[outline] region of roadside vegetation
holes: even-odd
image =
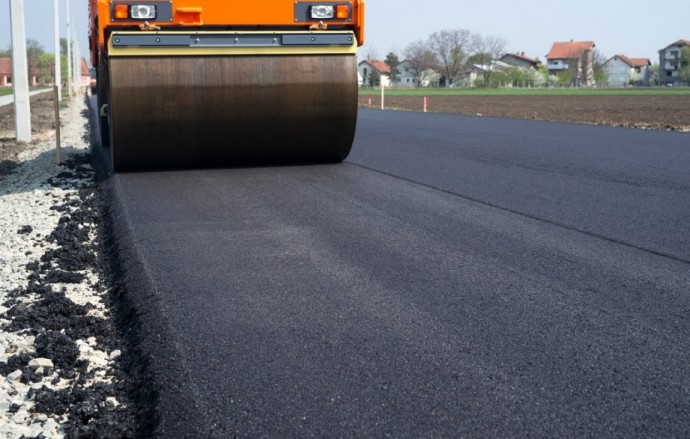
[[[34,78],[38,84],[44,85],[54,83],[55,73],[55,57],[53,53],[46,52],[43,47],[37,40],[31,39],[26,39],[27,51],[28,72],[29,78]],[[61,72],[62,78],[67,78],[68,69],[67,48],[67,41],[64,37],[60,39],[61,61]],[[9,46],[6,50],[0,50],[0,58],[12,58],[12,50]],[[2,87],[0,90],[0,96],[12,93],[12,87]],[[6,88],[9,88],[9,93]]]
[[[607,87],[624,86],[635,87],[662,86],[670,82],[675,85],[690,85],[690,46],[686,45],[674,57],[676,74],[674,82],[661,79],[659,64],[645,58],[635,59],[636,64],[629,58],[617,55],[636,71],[623,79],[618,75],[610,81],[609,75],[612,70],[606,65],[614,59],[604,55],[591,41],[554,43],[554,47],[559,44],[558,56],[554,55],[552,67],[538,58],[531,58],[523,53],[507,53],[508,42],[503,38],[463,29],[444,29],[409,44],[401,51],[390,51],[382,59],[375,48],[369,48],[365,61],[374,62],[360,71],[362,85],[377,87],[382,83],[405,88],[473,88],[489,89],[518,88],[527,89],[534,88]],[[535,93],[552,94],[579,94],[578,92],[549,90]],[[532,91],[511,91],[498,94],[532,94]],[[687,90],[678,91],[664,91],[659,94],[685,94]],[[450,95],[464,95],[464,91],[452,91]],[[626,90],[624,94],[635,94],[639,92]],[[491,91],[480,94],[495,94]]]

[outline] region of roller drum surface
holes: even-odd
[[[113,164],[116,171],[152,169],[233,166],[237,165],[328,162],[343,161],[348,154],[354,138],[357,110],[356,57],[339,55],[311,56],[294,55],[290,56],[221,56],[115,57],[110,59],[110,79],[111,91],[110,112]]]

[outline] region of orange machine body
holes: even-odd
[[[351,30],[355,35],[360,46],[364,43],[364,14],[365,0],[325,1],[263,0],[259,2],[240,0],[152,0],[148,1],[116,0],[89,0],[90,30],[90,41],[93,65],[97,65],[99,53],[104,53],[109,33],[114,30],[140,29],[144,24],[142,20],[117,19],[114,13],[116,5],[144,4],[164,7],[170,12],[164,21],[149,20],[147,26],[167,30],[186,29],[223,30],[266,30],[270,29],[293,30],[304,30],[316,27],[327,28],[331,30]],[[318,20],[297,16],[297,11],[302,10],[310,5],[320,4],[347,7],[347,18],[322,20],[323,24]]]

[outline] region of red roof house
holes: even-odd
[[[589,41],[571,41],[569,42],[555,42],[547,56],[547,65],[550,75],[559,75],[568,72],[572,85],[578,85],[591,86],[594,82],[594,74],[593,67],[595,42]]]
[[[0,87],[6,87],[12,85],[12,59],[8,57],[0,58]],[[31,69],[30,85],[35,87],[38,83],[38,77],[40,76],[40,72],[36,67]]]
[[[4,87],[12,85],[11,84],[12,70],[12,63],[10,58],[0,58],[0,87]]]

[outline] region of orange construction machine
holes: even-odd
[[[97,94],[102,145],[111,147],[113,168],[117,171],[149,169],[299,162],[340,162],[348,155],[354,137],[357,109],[357,79],[356,50],[364,41],[364,0],[341,1],[247,0],[90,0],[90,46],[93,66],[97,68]]]

